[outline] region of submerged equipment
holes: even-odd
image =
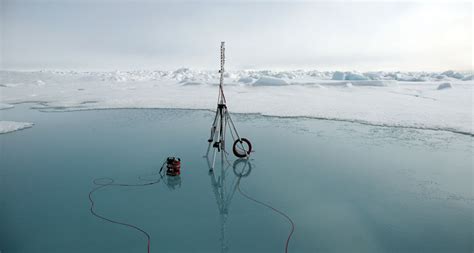
[[[225,54],[225,42],[221,42],[220,53],[221,51],[221,67],[219,71],[220,75],[219,91],[218,98],[217,108],[214,120],[211,127],[211,133],[208,140],[209,144],[206,155],[207,158],[211,148],[214,148],[212,163],[210,170],[213,171],[215,164],[216,152],[222,152],[226,153],[225,148],[225,140],[227,127],[234,141],[232,150],[234,155],[240,158],[248,158],[252,150],[252,146],[249,140],[245,138],[241,138],[231,118],[226,105],[226,100],[223,89]]]

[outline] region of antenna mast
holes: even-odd
[[[226,102],[223,90],[224,75],[225,53],[225,42],[221,42],[220,53],[221,60],[220,63],[220,71],[219,69],[220,76],[219,91],[219,95],[218,104],[225,104]]]
[[[208,140],[209,144],[206,154],[207,159],[211,148],[214,148],[212,159],[212,164],[210,167],[211,172],[214,169],[217,151],[221,153],[221,160],[223,161],[224,157],[225,147],[226,130],[228,129],[234,141],[233,146],[233,151],[234,155],[240,158],[248,158],[252,149],[251,143],[248,139],[240,137],[227,109],[225,96],[223,91],[224,79],[225,50],[225,42],[221,42],[220,51],[220,68],[219,72],[220,74],[219,91],[217,109],[211,128],[211,133]]]

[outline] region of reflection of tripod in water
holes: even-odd
[[[212,145],[214,149],[210,170],[214,170],[216,156],[216,152],[225,152],[225,143],[226,131],[228,127],[234,141],[233,146],[233,153],[238,157],[243,158],[249,156],[252,148],[250,141],[248,139],[240,137],[227,109],[225,96],[223,90],[224,71],[225,55],[225,51],[224,42],[221,42],[221,60],[220,77],[218,101],[216,113],[211,129],[210,139],[208,139],[209,145],[206,154],[207,158]]]
[[[225,237],[225,226],[227,219],[230,204],[240,182],[243,177],[247,177],[250,173],[252,168],[250,163],[248,159],[239,159],[234,162],[232,166],[233,172],[235,176],[233,183],[229,185],[232,188],[226,188],[226,177],[229,171],[228,170],[231,166],[227,159],[225,154],[221,151],[221,161],[220,166],[221,168],[218,176],[216,177],[215,171],[211,169],[211,162],[207,157],[208,166],[210,167],[209,174],[211,181],[211,183],[218,207],[219,211],[220,218],[221,232],[220,240],[221,244],[221,252],[227,252],[228,248],[228,243]]]

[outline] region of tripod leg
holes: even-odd
[[[211,138],[211,142],[209,142],[205,157],[208,157],[210,149],[213,144],[212,139],[214,139],[214,136],[211,136],[212,140]]]
[[[213,124],[211,128],[211,135],[208,141],[209,141],[209,144],[206,152],[206,156],[208,156],[211,146],[213,146],[216,141],[218,141],[218,137],[216,138],[217,133],[218,135],[217,126],[219,119],[219,109],[218,111],[217,109],[216,114]]]
[[[224,137],[225,139],[224,132],[224,124],[225,120],[224,115],[224,110],[226,109],[221,108],[220,113],[220,140],[219,138],[220,142],[220,147],[223,151],[224,147],[221,145],[223,145]]]
[[[213,144],[213,140],[215,139],[215,130],[212,136],[211,134],[211,140],[208,145],[207,152],[206,150],[206,154],[205,156],[207,157],[209,153],[210,149]]]
[[[217,148],[214,148],[213,157],[212,161],[212,165],[210,169],[212,172],[214,169],[216,156]]]
[[[227,121],[225,112],[225,108],[223,109],[222,109],[220,127],[220,149],[224,152],[226,152],[225,142],[226,134]]]
[[[222,108],[218,108],[217,112],[216,113],[216,117],[214,126],[215,128],[214,135],[210,144],[208,144],[213,146],[214,150],[213,154],[211,170],[214,170],[216,158],[216,152],[219,151],[220,153],[222,146],[221,138],[222,134],[222,120],[223,122],[222,113]],[[209,151],[210,145],[207,150]]]
[[[217,110],[215,116],[214,120],[211,127],[211,132],[210,137],[208,141],[211,142],[212,142],[215,130],[216,130],[216,123],[218,118],[219,112],[219,110]]]
[[[223,115],[224,121],[223,138],[223,147],[225,150],[225,139],[227,131],[228,123],[228,113],[227,109],[225,109],[224,116]]]

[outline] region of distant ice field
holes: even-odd
[[[474,135],[472,123],[473,115],[473,86],[472,73],[461,73],[450,71],[440,73],[422,72],[368,72],[364,73],[331,71],[246,71],[226,72],[225,91],[230,111],[234,113],[250,113],[283,117],[304,117],[355,122],[374,125],[450,131],[463,134]],[[174,71],[125,71],[103,72],[49,71],[23,72],[19,71],[0,71],[0,109],[6,109],[17,103],[34,102],[39,103],[38,108],[45,110],[76,110],[130,108],[152,108],[215,109],[217,96],[218,75],[217,71],[197,71],[184,68]]]

